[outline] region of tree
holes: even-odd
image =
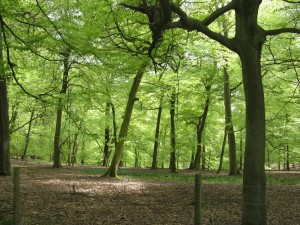
[[[117,173],[119,164],[120,163],[123,152],[124,145],[126,138],[131,118],[134,104],[137,99],[136,100],[136,95],[140,85],[140,83],[145,72],[148,64],[148,60],[143,60],[145,61],[142,61],[132,84],[127,103],[123,120],[119,133],[118,138],[116,141],[116,145],[115,150],[111,164],[108,170],[105,174],[104,176],[117,177]]]
[[[176,136],[175,117],[175,112],[177,93],[176,95],[176,90],[174,89],[171,94],[170,99],[170,141],[171,145],[170,160],[170,166],[171,172],[176,172]]]
[[[154,147],[153,152],[152,160],[152,164],[151,168],[153,169],[157,169],[157,160],[159,144],[160,127],[162,112],[163,109],[162,106],[163,97],[161,97],[160,103],[159,105],[157,119],[155,133]]]
[[[54,146],[53,167],[56,168],[60,168],[61,166],[60,156],[61,152],[61,145],[60,141],[61,137],[61,132],[62,116],[64,104],[64,95],[66,95],[68,87],[68,84],[70,65],[69,59],[70,55],[70,50],[66,50],[63,54],[63,64],[64,68],[61,87],[60,95],[58,99],[56,115],[56,126],[54,140]]]
[[[5,73],[4,65],[3,52],[3,43],[4,27],[2,15],[0,13],[0,175],[10,175],[10,149],[9,142],[10,144],[9,122],[8,112],[9,106],[8,107],[7,85],[7,77]],[[1,9],[2,12],[2,5],[0,5]]]
[[[261,55],[262,47],[268,35],[276,35],[287,32],[300,33],[300,29],[292,28],[287,28],[268,30],[264,30],[258,23],[258,13],[262,0],[233,0],[223,7],[218,8],[204,19],[198,19],[190,17],[186,12],[175,3],[169,0],[159,0],[157,5],[161,16],[149,25],[154,36],[158,31],[160,34],[158,39],[152,39],[155,45],[160,41],[165,30],[179,28],[191,31],[195,31],[203,33],[212,39],[218,42],[239,55],[241,61],[243,80],[246,108],[246,136],[245,151],[243,189],[243,211],[242,224],[266,224],[266,198],[265,194],[266,186],[266,180],[264,168],[265,158],[265,118],[264,95],[261,72]],[[235,38],[228,38],[217,32],[210,29],[209,26],[221,16],[231,10],[235,11]],[[138,11],[147,15],[148,4],[145,0],[141,6],[143,10]],[[172,22],[172,13],[177,16],[178,21]],[[153,11],[156,8],[152,7]]]

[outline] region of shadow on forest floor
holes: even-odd
[[[121,171],[120,179],[113,179],[100,177],[105,170],[94,167],[81,166],[67,167],[60,169],[52,169],[50,164],[37,164],[12,161],[12,166],[21,166],[21,189],[22,225],[107,225],[122,224],[143,225],[152,224],[186,225],[193,224],[193,197],[194,193],[193,180],[193,174],[188,171],[182,171],[174,175],[162,170],[152,171],[130,169]],[[205,172],[203,180],[202,193],[202,208],[203,224],[230,225],[241,224],[241,214],[242,194],[241,177],[233,178],[235,180],[226,182],[225,175],[218,176],[209,172]],[[290,174],[276,173],[272,172],[268,177],[271,181],[267,188],[268,225],[300,224],[300,171]],[[12,177],[0,177],[0,211],[8,220],[12,215]],[[282,182],[287,175],[292,177],[288,183]],[[222,182],[213,182],[211,177],[215,177]]]

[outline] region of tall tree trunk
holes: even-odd
[[[9,110],[7,91],[7,78],[4,71],[3,49],[2,30],[3,27],[2,20],[0,20],[0,175],[10,175],[10,154],[9,143],[10,139],[9,128],[9,119],[8,108]]]
[[[289,146],[287,143],[286,148],[286,167],[287,171],[290,171],[289,154]]]
[[[206,168],[206,158],[205,153],[206,155],[206,150],[205,146],[203,146],[202,153],[202,167],[201,165],[202,170],[205,170]]]
[[[224,131],[224,135],[223,139],[221,152],[220,159],[219,167],[218,168],[217,173],[218,175],[221,171],[223,163],[223,159],[225,150],[226,140],[227,136],[226,127]]]
[[[33,119],[35,112],[34,108],[31,112],[30,121],[29,119],[29,124],[26,136],[25,145],[23,153],[21,159],[24,160],[26,159],[27,151],[29,144],[31,132],[31,130]]]
[[[211,86],[209,85],[207,86],[206,87],[206,91],[208,95],[206,99],[205,105],[203,113],[199,118],[198,124],[197,127],[197,149],[195,158],[194,163],[194,168],[195,170],[199,170],[200,168],[202,145],[202,138],[205,125],[208,112],[209,108],[210,97],[209,94]]]
[[[19,103],[16,103],[16,104],[12,106],[12,113],[11,118],[9,122],[9,126],[10,134],[12,134],[15,129],[16,125],[16,121],[18,117],[18,107]]]
[[[170,106],[170,121],[171,129],[170,127],[171,148],[170,159],[170,163],[169,167],[171,170],[171,172],[176,172],[176,139],[175,122],[175,110],[176,98],[176,94],[174,90],[172,94],[171,93]]]
[[[240,157],[239,166],[239,170],[242,171],[243,169],[243,158],[244,160],[243,153],[243,141],[242,136],[241,134],[240,143]]]
[[[265,36],[262,29],[257,24],[258,9],[261,2],[260,0],[249,1],[242,0],[237,2],[236,19],[236,38],[239,42],[238,48],[238,52],[241,60],[246,108],[246,135],[245,152],[243,178],[243,209],[242,224],[266,225],[266,179],[264,167],[265,165],[265,118],[264,96],[261,72],[261,62],[260,64],[262,44],[265,40]]]
[[[110,128],[108,120],[109,122],[110,111],[111,103],[109,102],[107,102],[106,105],[105,117],[106,125],[104,133],[105,140],[104,149],[104,153],[102,166],[108,167],[109,158],[109,154],[110,136]]]
[[[64,58],[63,62],[64,68],[62,83],[62,87],[60,93],[59,99],[58,100],[56,116],[56,125],[54,141],[54,154],[53,159],[54,163],[53,164],[53,168],[60,168],[61,166],[60,154],[61,154],[60,144],[61,134],[61,130],[62,118],[64,102],[64,95],[66,95],[68,86],[68,79],[70,67],[69,62],[70,50],[67,50],[64,54]]]
[[[138,71],[134,79],[129,95],[123,120],[120,130],[118,138],[118,140],[116,140],[116,147],[111,164],[108,170],[105,174],[104,176],[117,177],[118,168],[123,152],[124,143],[126,138],[132,114],[134,103],[136,100],[136,95],[142,78],[145,72],[146,68],[148,64],[148,60],[147,62],[142,62]]]
[[[158,110],[158,113],[156,125],[155,136],[154,147],[152,160],[152,164],[151,168],[153,169],[157,169],[157,160],[158,152],[159,142],[160,126],[162,111],[162,100],[161,98],[160,103]]]
[[[227,134],[228,138],[229,154],[229,158],[230,168],[229,175],[235,175],[239,174],[238,167],[237,169],[236,150],[236,146],[235,135],[232,120],[231,101],[230,84],[228,72],[226,67],[223,68],[224,84],[224,96],[225,116],[225,127]]]
[[[79,130],[75,133],[74,137],[73,146],[72,148],[71,161],[72,166],[77,163],[77,158],[78,146],[78,142]]]

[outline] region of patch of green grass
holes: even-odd
[[[119,169],[118,174],[119,178],[137,179],[142,180],[162,182],[194,182],[195,177],[193,173],[170,173],[169,170],[159,170],[139,169]],[[202,175],[202,182],[207,183],[215,183],[222,184],[231,183],[242,184],[242,176],[234,176],[218,175],[214,175],[213,173],[208,175]],[[100,175],[106,172],[106,168],[90,168],[86,169],[81,170],[86,174],[95,175]]]
[[[267,183],[270,184],[276,184],[289,185],[293,185],[300,184],[300,176],[298,175],[293,175],[286,174],[282,175],[268,175],[267,178]]]
[[[0,213],[0,224],[3,225],[13,225],[13,220],[11,219],[6,219],[4,215]]]

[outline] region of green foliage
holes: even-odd
[[[0,224],[3,225],[13,225],[14,223],[13,224],[13,219],[7,219],[1,212],[0,215]]]

